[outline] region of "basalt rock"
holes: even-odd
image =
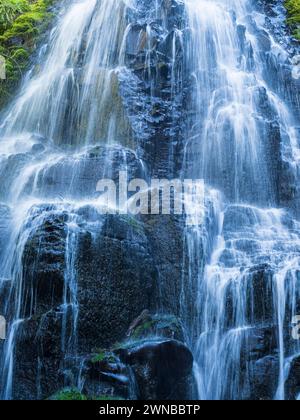
[[[191,394],[193,357],[191,353],[182,343],[172,340],[165,341],[148,341],[139,343],[127,349],[122,349],[118,351],[121,360],[132,368],[135,376],[138,398],[142,400],[188,400]]]
[[[150,171],[156,175],[170,177],[180,169],[180,160],[183,144],[185,114],[184,99],[187,94],[188,80],[185,76],[184,67],[184,31],[187,26],[183,2],[179,0],[160,0],[156,2],[151,0],[150,4],[143,1],[139,2],[135,9],[128,9],[128,19],[131,24],[127,39],[125,51],[126,71],[121,72],[119,76],[121,93],[141,154],[148,163]],[[168,159],[171,153],[173,157],[172,162]]]
[[[80,155],[69,155],[58,158],[55,156],[41,168],[38,174],[29,178],[22,192],[22,196],[32,193],[39,197],[43,197],[46,195],[50,198],[63,200],[71,197],[73,200],[85,198],[88,200],[97,197],[97,186],[98,182],[104,179],[114,180],[118,186],[120,170],[126,172],[128,176],[128,180],[144,177],[144,170],[141,161],[133,151],[119,146],[105,147],[97,146],[99,147],[92,147]],[[39,164],[39,156],[32,156],[33,164]]]
[[[285,385],[285,390],[287,395],[287,399],[290,400],[297,400],[298,397],[299,399],[300,391],[300,358],[298,357],[291,361],[289,374]]]
[[[72,367],[62,372],[64,358],[61,337],[65,328],[66,337],[71,337],[78,342],[76,353],[85,355],[98,345],[110,346],[124,337],[128,328],[128,320],[137,317],[145,306],[151,308],[156,307],[157,273],[151,254],[149,243],[143,229],[143,224],[128,217],[98,215],[95,209],[87,207],[79,209],[75,216],[80,227],[77,238],[78,246],[70,252],[76,252],[77,303],[71,301],[68,311],[64,305],[65,299],[70,300],[71,284],[67,269],[68,259],[68,224],[70,215],[49,206],[50,213],[44,216],[44,220],[40,227],[34,231],[25,244],[23,260],[24,272],[24,285],[22,315],[29,319],[20,326],[19,340],[16,346],[17,352],[23,351],[23,356],[18,359],[28,367],[28,372],[20,367],[16,383],[15,395],[35,398],[39,396],[48,396],[55,392],[57,388],[52,389],[51,380],[47,386],[43,385],[46,380],[44,374],[54,378],[53,384],[63,376],[73,377]],[[72,329],[74,320],[73,306],[78,304],[79,310],[75,333]],[[46,337],[53,337],[55,344],[45,343]],[[50,318],[51,323],[47,331],[44,327]],[[36,382],[38,376],[41,383],[39,391]],[[45,212],[45,207],[40,207],[40,213]],[[28,387],[28,392],[24,392],[24,386]],[[58,317],[50,317],[51,312]],[[62,368],[56,372],[58,365]]]
[[[107,216],[104,220],[100,235],[95,240],[89,231],[83,234],[79,242],[77,267],[78,273],[78,300],[80,304],[80,313],[78,323],[79,342],[82,349],[92,348],[97,345],[101,336],[101,345],[105,346],[110,345],[124,337],[128,328],[128,320],[137,317],[145,307],[153,308],[156,297],[157,274],[147,239],[143,230],[143,226],[133,219],[114,216]]]

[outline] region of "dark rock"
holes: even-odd
[[[148,165],[150,172],[156,175],[167,175],[171,177],[181,169],[181,161],[184,139],[185,113],[183,99],[188,82],[183,71],[184,65],[184,59],[182,38],[179,33],[187,27],[184,10],[184,4],[178,0],[160,0],[156,3],[152,0],[151,3],[139,2],[134,9],[129,9],[128,18],[131,25],[127,40],[125,55],[128,69],[119,74],[121,95],[141,154]],[[169,160],[170,152],[174,157],[173,162]]]
[[[240,290],[245,291],[245,322],[251,325],[258,323],[268,323],[277,322],[274,318],[274,310],[276,302],[274,302],[273,276],[274,272],[269,265],[263,265],[252,268],[239,278],[241,284],[237,291],[235,282],[231,282],[227,288],[226,293],[226,326],[229,327],[236,325],[236,316],[238,309],[240,306]]]
[[[149,310],[144,310],[132,323],[129,328],[126,335],[129,337],[132,335],[137,328],[143,326],[144,324],[152,321],[152,318],[150,314]]]
[[[137,387],[138,399],[145,400],[185,400],[189,399],[191,388],[192,378],[193,357],[189,350],[182,343],[172,340],[164,341],[142,342],[127,349],[121,349],[118,351],[121,361],[131,366],[135,376]]]
[[[90,149],[80,156],[72,155],[63,156],[59,159],[55,159],[51,162],[45,162],[45,166],[40,171],[37,177],[33,176],[29,179],[24,189],[23,194],[30,194],[34,186],[34,192],[36,196],[42,197],[46,196],[50,199],[64,198],[81,199],[85,198],[90,199],[97,197],[97,183],[103,179],[109,179],[115,181],[118,187],[119,171],[127,171],[129,180],[143,177],[143,169],[142,164],[135,153],[128,149],[120,147],[95,147]]]
[[[174,339],[183,342],[184,338],[183,326],[182,326],[180,321],[176,317],[171,315],[161,314],[151,315],[149,311],[145,311],[132,323],[128,332],[127,336],[135,340],[138,339],[142,339],[154,337]]]
[[[24,249],[23,259],[24,275],[25,280],[23,295],[23,309],[25,317],[34,314],[41,314],[63,303],[63,295],[65,284],[65,268],[66,222],[68,217],[66,213],[55,214],[55,210],[52,206],[46,207],[42,206],[39,210],[41,215],[45,212],[45,218],[42,224],[32,231],[32,236],[29,237]]]
[[[96,398],[102,395],[110,396],[112,399],[116,397],[122,397],[125,399],[133,399],[137,397],[133,394],[134,388],[134,381],[131,369],[120,361],[119,357],[111,351],[101,350],[85,363],[84,374],[85,377],[83,391],[87,395]]]
[[[128,320],[133,319],[138,316],[145,307],[153,307],[156,297],[155,293],[157,274],[155,264],[151,255],[148,241],[142,228],[138,223],[131,223],[129,218],[124,218],[110,215],[105,218],[101,232],[95,240],[89,232],[83,233],[80,239],[78,249],[77,273],[78,283],[78,300],[80,304],[80,313],[78,323],[79,345],[83,352],[98,345],[100,338],[102,346],[108,346],[124,337],[128,328]]]
[[[41,316],[35,317],[26,320],[19,325],[18,330],[17,340],[15,344],[15,355],[14,378],[13,393],[14,399],[21,400],[44,399],[56,391],[64,386],[65,379],[64,368],[64,353],[61,346],[62,339],[61,335],[62,325],[62,314],[55,311],[51,311]]]
[[[153,216],[142,216],[145,223],[145,231],[151,246],[152,254],[158,274],[158,285],[156,307],[156,311],[178,315],[180,315],[180,303],[178,297],[180,295],[182,284],[182,257],[184,250],[184,242],[183,221],[180,217],[169,215],[165,215]],[[191,295],[193,294],[191,290]]]

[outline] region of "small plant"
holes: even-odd
[[[99,363],[103,362],[112,363],[116,362],[116,359],[114,355],[111,351],[109,351],[102,349],[98,349],[100,350],[95,350],[94,353],[95,353],[91,360],[92,363]]]

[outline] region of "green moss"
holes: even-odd
[[[28,1],[26,0],[1,0],[0,7],[0,34],[2,33],[10,27],[14,21],[20,14],[25,12],[29,10],[30,5]]]
[[[67,389],[60,391],[51,397],[50,396],[49,400],[64,401],[68,401],[75,400],[82,401],[87,400],[87,397],[80,393],[78,390],[74,389]]]
[[[116,362],[116,358],[115,357],[111,351],[101,350],[100,351],[96,351],[98,352],[92,357],[91,362],[94,363],[98,363],[103,362],[112,363]]]
[[[122,397],[106,395],[92,396],[94,397],[84,395],[76,389],[65,389],[58,392],[48,399],[49,400],[62,401],[86,401],[90,400],[99,401],[109,401],[120,400],[124,400]]]
[[[42,33],[46,30],[53,16],[49,11],[49,7],[57,0],[1,0],[0,13],[1,17],[0,24],[0,55],[4,57],[6,62],[6,80],[0,80],[0,108],[5,104],[15,89],[22,76],[28,67],[31,55],[34,51]],[[1,7],[5,11],[1,15]]]
[[[148,321],[144,323],[136,328],[132,336],[134,338],[139,338],[151,331],[152,327],[156,324],[155,323],[154,321]]]
[[[93,398],[91,398],[91,400],[100,401],[119,401],[124,400],[126,399],[119,397],[115,396],[99,395],[101,396],[97,396]]]
[[[287,22],[293,32],[294,37],[300,41],[300,0],[286,0],[285,2],[285,6],[287,10],[288,18],[287,17]]]
[[[91,361],[93,362],[91,363],[96,363],[104,361],[106,357],[106,351],[102,351],[100,352],[94,356],[93,357]]]
[[[181,326],[179,321],[176,317],[167,315],[156,315],[152,317],[152,320],[146,321],[135,329],[132,335],[132,339],[138,339],[153,336],[175,338],[179,338],[181,335]]]

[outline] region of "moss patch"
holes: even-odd
[[[49,400],[63,401],[70,400],[68,401],[74,400],[78,400],[82,401],[87,400],[87,397],[80,393],[78,390],[74,389],[65,389],[61,391],[60,391],[51,397],[50,396]]]
[[[100,401],[121,401],[126,399],[119,397],[112,396],[102,395],[100,396],[96,396],[98,397],[91,398],[91,400]]]
[[[89,401],[87,400],[105,401],[124,400],[122,397],[106,395],[101,395],[92,397],[84,395],[79,391],[76,389],[65,389],[58,392],[48,399],[49,400],[62,401]]]
[[[112,352],[111,351],[103,350],[97,350],[93,356],[92,357],[91,362],[94,364],[103,362],[110,363],[114,363],[116,362],[116,358]]]
[[[0,11],[1,18],[0,23],[0,55],[4,57],[6,69],[6,80],[0,80],[0,108],[4,105],[10,97],[28,66],[31,54],[35,51],[39,39],[41,35],[48,27],[53,14],[49,12],[50,6],[54,4],[56,0],[2,0]]]
[[[293,32],[294,37],[300,41],[300,0],[286,0],[285,2],[285,6],[287,10],[288,15],[287,22],[288,24],[291,28]]]

